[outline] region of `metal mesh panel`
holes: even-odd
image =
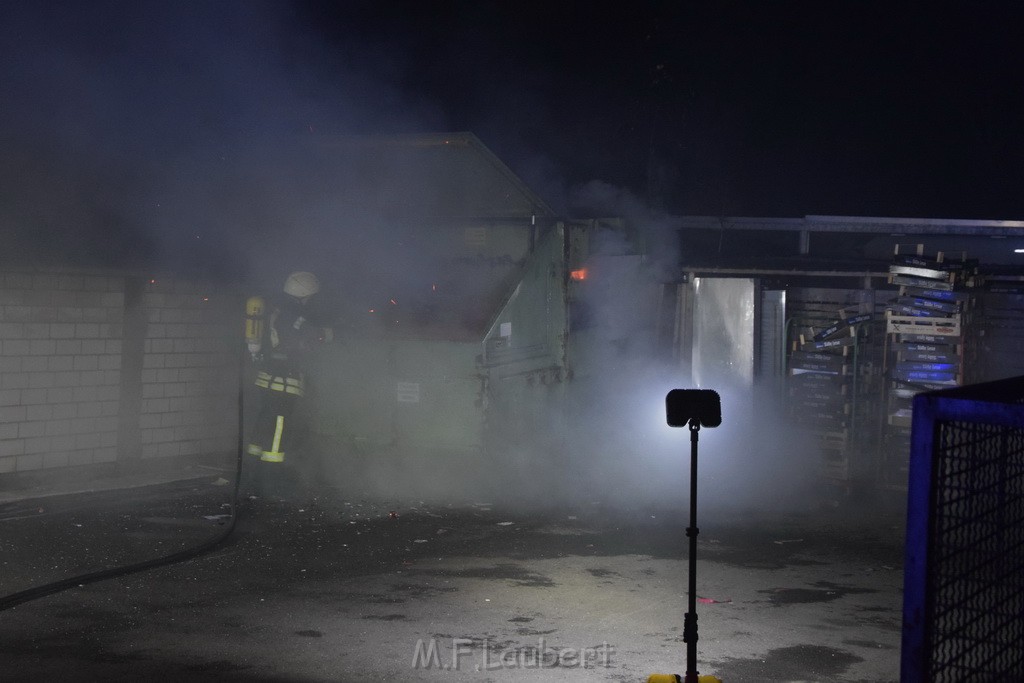
[[[958,682],[969,680],[1000,681],[1024,681],[1024,475],[1024,429],[961,421],[947,421],[937,423],[932,486],[933,513],[929,555],[926,651],[929,670],[928,680]]]

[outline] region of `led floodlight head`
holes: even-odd
[[[701,427],[718,427],[721,423],[721,404],[719,394],[714,390],[674,389],[669,392],[666,397],[666,404],[667,424],[672,427],[685,427],[691,420],[695,420]]]

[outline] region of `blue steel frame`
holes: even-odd
[[[904,594],[901,669],[901,683],[925,683],[931,679],[931,646],[933,634],[932,611],[934,603],[933,568],[936,545],[935,521],[938,490],[942,483],[937,480],[939,462],[943,455],[939,438],[942,425],[955,422],[1024,430],[1024,376],[992,382],[923,393],[914,397],[909,472],[904,577]]]

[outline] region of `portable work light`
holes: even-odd
[[[701,427],[718,427],[721,423],[721,401],[718,393],[711,390],[695,390],[673,389],[666,395],[666,413],[668,426],[681,427],[689,426],[691,446],[690,495],[690,524],[686,531],[689,541],[688,610],[684,618],[683,639],[687,646],[687,670],[684,678],[674,674],[653,674],[648,679],[648,683],[665,683],[682,681],[686,683],[721,683],[720,679],[710,675],[700,676],[697,667],[696,645],[698,638],[696,607],[696,556],[698,529],[696,525],[697,463],[698,432]]]
[[[700,426],[713,428],[721,425],[721,406],[719,394],[711,390],[697,390],[673,389],[666,395],[666,404],[667,424],[672,427],[683,427],[695,419]]]

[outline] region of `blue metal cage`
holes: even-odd
[[[1024,681],[1024,377],[919,394],[914,398],[909,476],[901,672],[901,682]]]

